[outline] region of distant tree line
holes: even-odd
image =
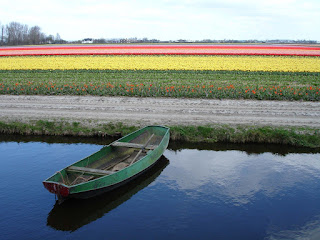
[[[10,46],[11,45],[40,45],[38,44],[67,43],[61,38],[58,32],[55,37],[52,35],[47,35],[40,30],[42,29],[38,26],[34,26],[30,27],[28,25],[15,22],[11,22],[6,25],[0,24],[0,46],[6,45]]]

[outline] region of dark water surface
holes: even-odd
[[[94,139],[87,139],[85,144],[83,139],[67,138],[26,138],[1,136],[0,141],[0,227],[1,239],[218,239],[320,239],[320,152],[272,145],[189,145],[178,143],[171,143],[156,166],[133,182],[117,190],[92,199],[67,201],[61,205],[56,204],[55,197],[43,187],[42,181],[58,170],[100,149],[102,144],[109,143]]]

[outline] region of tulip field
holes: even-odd
[[[320,46],[293,45],[150,45],[69,45],[22,47],[0,47],[0,94],[72,95],[126,96],[161,97],[212,98],[280,100],[295,100],[320,101]]]

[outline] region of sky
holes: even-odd
[[[176,40],[180,39],[191,40],[199,40],[208,39],[221,40],[225,39],[242,40],[256,39],[261,40],[281,39],[304,40],[313,40],[320,41],[320,0],[186,0],[116,0],[110,1],[104,0],[0,0],[0,24],[5,25],[13,21],[26,24],[30,27],[37,25],[47,35],[51,34],[55,36],[58,32],[62,39],[69,41],[87,38],[143,38],[165,40]]]

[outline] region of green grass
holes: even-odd
[[[175,126],[171,128],[172,134],[172,139],[181,140],[189,142],[219,142],[242,143],[257,143],[280,144],[294,146],[305,147],[320,148],[320,131],[317,129],[308,128],[278,127],[272,127],[236,126],[231,127],[227,125],[218,125],[216,126],[203,126],[195,127],[191,126],[185,127],[186,126],[180,127]]]
[[[158,71],[152,70],[148,71],[84,70],[70,70],[66,71],[56,70],[44,70],[26,71],[22,70],[10,71],[1,70],[0,73],[0,94],[12,94],[17,95],[21,94],[34,95],[87,95],[110,96],[129,96],[152,97],[200,98],[215,99],[248,99],[271,100],[295,100],[316,101],[320,100],[319,89],[320,91],[320,73],[252,72],[230,71]]]
[[[210,126],[170,126],[171,140],[199,143],[215,143],[219,142],[240,143],[262,143],[281,144],[290,146],[316,148],[320,148],[320,130],[312,128],[274,127],[240,126],[215,125]],[[78,122],[74,122],[70,123],[65,121],[45,121],[41,120],[28,123],[16,122],[0,122],[0,134],[40,135],[63,136],[110,137],[119,137],[131,133],[139,128],[136,126],[129,126],[122,123],[114,123],[93,125],[91,126],[82,124]]]
[[[138,127],[124,125],[121,122],[113,124],[112,123],[106,124],[101,124],[90,127],[80,123],[81,122],[69,122],[61,120],[62,121],[56,121],[38,120],[36,121],[31,121],[30,123],[18,122],[0,122],[0,134],[9,134],[32,135],[38,135],[61,136],[83,136],[87,137],[94,136],[105,137],[109,137],[118,136],[122,134],[126,135],[138,129]]]

